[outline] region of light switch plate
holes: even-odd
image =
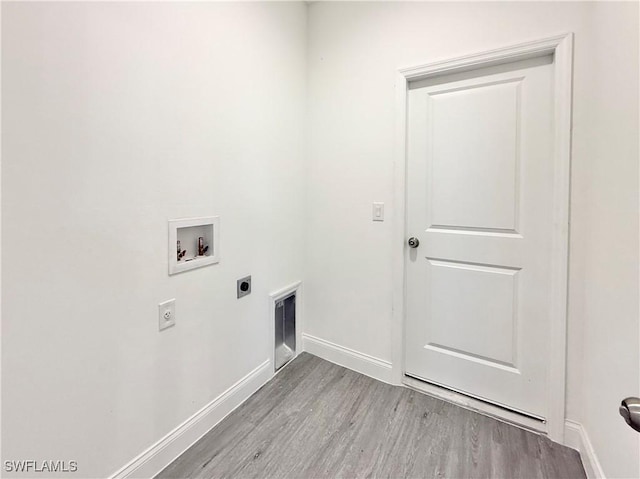
[[[375,202],[373,203],[372,214],[372,220],[375,221],[384,221],[384,203],[382,202]]]
[[[167,301],[163,302],[158,305],[158,309],[159,331],[161,331],[175,325],[175,298]]]

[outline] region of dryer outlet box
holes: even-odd
[[[251,293],[251,277],[250,275],[237,280],[237,297],[238,299],[247,295]]]

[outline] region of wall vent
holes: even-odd
[[[293,292],[284,298],[276,301],[275,304],[274,318],[275,322],[274,326],[275,340],[274,365],[276,371],[295,357],[296,351],[296,292]]]

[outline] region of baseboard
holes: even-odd
[[[302,334],[304,352],[308,352],[321,358],[386,383],[393,383],[392,378],[392,367],[391,363],[357,351],[350,349],[308,334]]]
[[[590,441],[587,432],[581,424],[570,420],[565,420],[565,445],[580,452],[581,459],[588,479],[605,479],[604,473]]]
[[[136,457],[110,477],[110,479],[139,478],[151,478],[157,474],[247,399],[273,377],[271,362],[267,360],[256,368],[153,445]]]

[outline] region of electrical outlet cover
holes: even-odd
[[[175,325],[175,298],[167,301],[163,302],[158,305],[158,311],[159,331],[161,331]]]
[[[251,276],[247,276],[238,280],[237,281],[237,297],[238,299],[251,293]]]

